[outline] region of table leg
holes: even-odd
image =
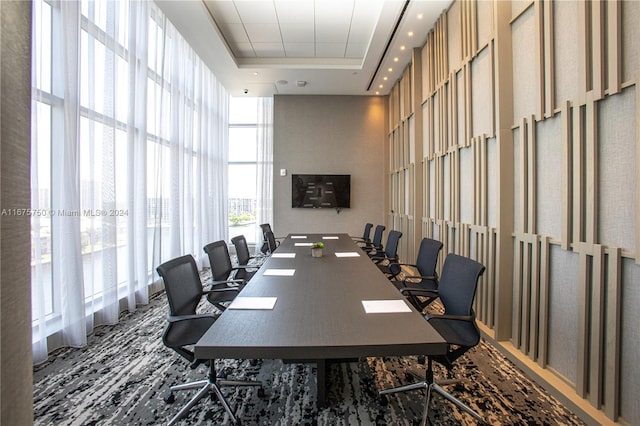
[[[325,358],[316,360],[317,366],[317,404],[318,408],[324,408],[326,405],[326,391],[327,367]]]

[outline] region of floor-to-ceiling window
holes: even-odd
[[[95,324],[116,322],[122,305],[131,310],[148,300],[148,285],[157,278],[155,268],[164,261],[190,252],[199,262],[204,256],[201,248],[211,240],[227,238],[228,93],[153,2],[96,0],[69,1],[33,0],[32,139],[32,206],[28,211],[14,212],[32,217],[32,303],[34,362],[45,360],[50,349],[63,345],[82,346]]]

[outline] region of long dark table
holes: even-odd
[[[322,408],[326,402],[327,360],[376,356],[431,355],[446,353],[447,346],[444,340],[421,315],[409,305],[411,313],[365,313],[362,300],[393,300],[403,299],[401,295],[364,252],[345,234],[289,234],[274,253],[296,253],[295,258],[269,258],[240,293],[239,297],[278,297],[273,310],[245,310],[227,309],[195,346],[195,357],[202,359],[245,358],[260,359],[292,359],[317,363],[317,405]],[[295,244],[324,241],[324,256],[319,258],[312,257],[310,247]],[[267,276],[264,272],[270,269],[295,269],[294,276]],[[360,257],[337,257],[334,253],[357,252]],[[339,239],[322,239],[335,236]],[[306,239],[295,238],[304,235]]]

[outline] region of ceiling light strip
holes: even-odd
[[[396,33],[401,23],[405,13],[409,5],[410,0],[406,0],[402,10],[396,22],[393,30],[391,34],[379,61],[366,90],[369,91],[371,88],[384,60]]]

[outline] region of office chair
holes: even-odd
[[[239,279],[244,279],[248,281],[250,278],[261,265],[264,256],[252,256],[251,257],[246,239],[244,235],[239,235],[232,238],[231,240],[234,245],[239,266],[241,266],[252,269],[254,271],[249,271],[246,269],[241,269],[237,270],[235,277]],[[253,259],[255,263],[251,263]]]
[[[274,240],[273,244],[270,246],[274,248],[279,245],[279,241],[283,239],[282,237],[275,237],[269,223],[263,223],[265,224],[260,224],[261,232],[263,236],[263,242],[260,250],[265,256],[271,253],[269,242],[266,236],[267,232],[271,232]]]
[[[369,256],[375,262],[380,270],[388,276],[395,277],[400,271],[399,267],[390,268],[390,265],[398,261],[397,250],[400,238],[402,237],[402,232],[395,230],[391,230],[389,233],[384,251],[377,251]],[[382,263],[386,261],[386,264]]]
[[[407,266],[416,269],[418,273],[417,275],[406,275],[400,280],[392,280],[392,282],[418,311],[421,312],[432,302],[438,298],[434,295],[423,298],[419,298],[415,295],[407,291],[413,289],[428,290],[433,291],[438,289],[438,275],[436,270],[439,254],[444,245],[439,241],[428,238],[423,238],[421,242],[415,264],[404,264],[400,263],[390,264],[389,267],[397,275],[400,271],[402,266]]]
[[[203,249],[208,256],[211,268],[212,278],[211,284],[215,288],[225,288],[230,286],[236,286],[239,292],[244,286],[247,280],[236,276],[236,272],[247,268],[241,266],[233,267],[226,242],[221,240],[207,244]],[[219,294],[209,294],[206,298],[220,310],[224,311],[228,303],[234,300],[229,295]],[[246,275],[253,275],[248,270]]]
[[[366,243],[361,247],[366,253],[372,254],[378,251],[382,251],[383,247],[382,240],[384,232],[386,228],[384,225],[377,225],[374,231],[374,236],[370,243]]]
[[[360,244],[366,244],[371,242],[370,235],[372,227],[373,229],[373,224],[369,223],[366,223],[364,229],[362,237],[351,237],[354,241]]]
[[[275,249],[279,246],[279,243],[274,236],[273,232],[269,231],[265,232],[265,239],[267,246],[267,255],[271,255]]]
[[[441,395],[477,420],[482,422],[482,417],[468,406],[444,390],[441,385],[455,382],[450,380],[439,382],[433,380],[433,361],[437,362],[446,368],[451,378],[454,362],[480,341],[480,333],[475,322],[475,314],[472,307],[476,292],[478,281],[485,269],[483,265],[470,259],[454,254],[449,254],[446,259],[438,289],[434,291],[424,290],[407,290],[418,295],[437,294],[444,308],[444,315],[425,315],[425,319],[440,333],[447,343],[449,348],[447,353],[443,355],[432,355],[427,357],[427,364],[426,377],[420,382],[381,391],[380,395],[388,394],[419,389],[424,389],[426,393],[425,409],[423,414],[422,425],[427,424],[430,399],[433,392]]]
[[[165,402],[172,403],[175,399],[173,392],[181,390],[200,388],[196,395],[169,421],[168,425],[173,425],[186,414],[196,403],[210,392],[214,393],[233,422],[237,423],[235,417],[220,390],[224,386],[252,386],[259,387],[258,396],[264,395],[264,391],[260,382],[246,381],[220,380],[216,377],[215,360],[201,360],[196,358],[189,346],[194,345],[209,329],[216,319],[215,314],[197,313],[197,308],[203,295],[228,293],[237,294],[237,288],[228,288],[203,291],[202,286],[195,261],[191,255],[185,255],[161,264],[156,270],[164,282],[169,308],[168,322],[163,333],[162,339],[165,346],[173,350],[190,362],[192,370],[202,363],[208,364],[209,370],[207,379],[199,381],[172,386],[163,398]]]

